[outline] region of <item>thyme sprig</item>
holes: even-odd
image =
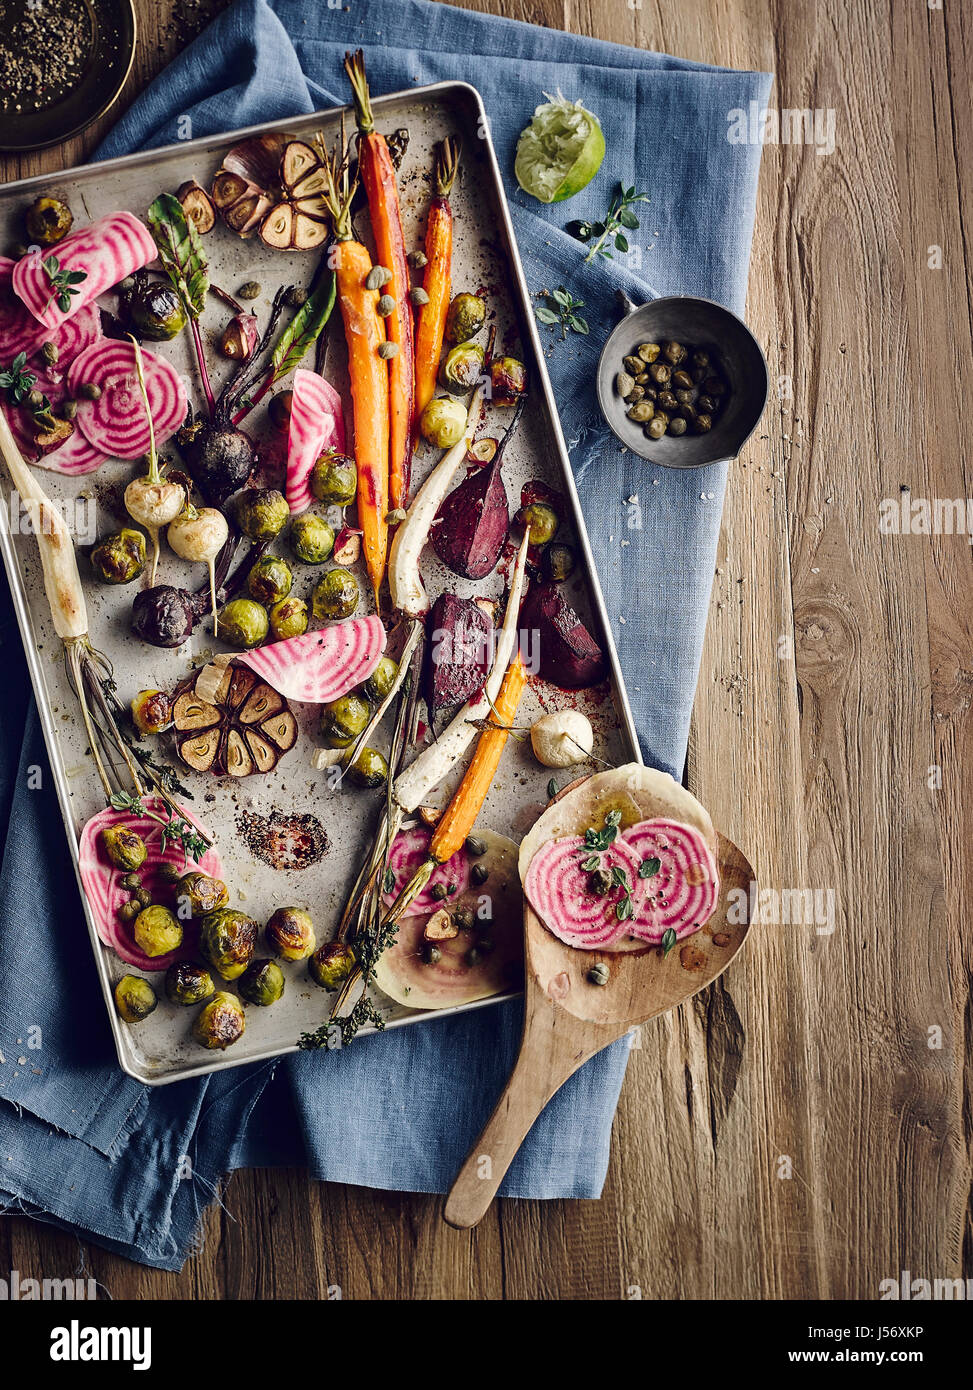
[[[596,238],[585,258],[585,263],[591,263],[598,257],[613,259],[613,255],[606,243],[610,242],[614,249],[622,253],[629,251],[629,243],[624,230],[637,230],[640,224],[632,209],[635,204],[650,201],[648,193],[637,192],[634,186],[627,188],[619,182],[608,211],[603,221],[591,222],[582,221],[575,226],[575,233],[579,240],[590,244],[592,238]]]
[[[28,396],[36,383],[36,376],[26,369],[27,354],[24,350],[13,359],[9,369],[0,374],[0,387],[6,390],[12,403],[19,404]]]
[[[161,828],[161,848],[163,855],[171,844],[183,849],[184,863],[188,864],[190,855],[197,863],[204,856],[208,848],[207,842],[189,823],[169,812],[166,819],[146,806],[141,798],[120,790],[112,796],[110,803],[114,810],[129,812],[138,818],[148,818],[158,823]]]
[[[577,311],[584,307],[584,301],[573,297],[562,285],[553,291],[543,290],[536,297],[548,302],[535,307],[535,316],[543,324],[561,329],[561,341],[565,340],[569,331],[585,336],[590,332],[588,322]]]

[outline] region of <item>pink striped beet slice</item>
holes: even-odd
[[[352,618],[325,628],[242,653],[236,660],[246,665],[288,700],[307,703],[327,703],[340,697],[369,677],[375,669],[386,645],[386,633],[381,620],[373,615],[365,618]]]
[[[310,485],[310,477],[318,457],[327,447],[340,452],[346,447],[340,395],[320,374],[299,367],[295,372],[288,435],[286,478],[286,497],[292,514],[308,509],[313,501]]]
[[[12,275],[13,290],[35,319],[48,328],[56,328],[119,282],[157,257],[158,249],[147,227],[131,213],[123,211],[110,214],[67,236],[54,247],[30,252],[14,264]],[[78,292],[70,295],[68,307],[62,310],[58,305],[58,294],[45,263],[51,264],[52,256],[57,262],[57,271],[83,275],[83,279],[70,286]]]

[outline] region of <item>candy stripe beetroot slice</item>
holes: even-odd
[[[106,454],[121,459],[135,459],[148,452],[150,441],[148,418],[137,379],[134,348],[131,344],[105,339],[87,348],[72,362],[68,375],[68,390],[78,401],[76,423],[92,445]],[[146,390],[155,430],[155,442],[158,447],[168,440],[184,422],[187,409],[187,393],[182,378],[170,363],[143,348],[142,353]],[[78,389],[84,384],[96,385],[101,393],[97,400],[82,399]]]
[[[427,884],[409,907],[412,916],[427,916],[465,892],[469,886],[471,860],[465,849],[461,849],[444,864],[434,870]],[[399,892],[409,881],[415,871],[427,857],[432,833],[426,826],[419,825],[399,832],[391,845],[388,865],[394,880],[393,886],[385,893],[385,901],[390,907]],[[440,884],[447,889],[447,899],[438,899],[432,896],[432,889]]]
[[[120,885],[126,871],[114,867],[100,845],[100,830],[120,824],[135,829],[145,841],[148,852],[146,862],[139,871],[143,884],[153,895],[153,902],[168,904],[174,895],[171,887],[164,884],[160,872],[163,864],[173,864],[186,872],[197,868],[214,877],[222,878],[222,864],[216,848],[209,849],[199,862],[184,863],[183,849],[172,844],[161,852],[161,826],[149,817],[137,818],[130,812],[107,808],[87,822],[82,831],[79,844],[79,864],[81,880],[100,939],[127,964],[146,972],[165,970],[175,961],[195,954],[195,929],[190,922],[184,923],[185,936],[182,948],[159,957],[147,957],[135,941],[131,924],[123,922],[117,911],[132,895]],[[161,816],[166,814],[163,804],[156,796],[145,796],[142,804]]]
[[[66,237],[54,247],[32,252],[16,262],[12,274],[13,289],[35,318],[50,329],[72,317],[101,294],[156,258],[158,251],[150,232],[133,214],[124,211],[110,214]],[[52,256],[56,257],[60,271],[83,273],[85,278],[70,287],[78,292],[72,295],[66,312],[58,307],[56,289],[43,263]]]
[[[287,699],[308,703],[325,703],[337,699],[369,677],[375,669],[385,648],[386,634],[381,620],[375,615],[365,618],[349,619],[318,631],[311,632],[242,653],[236,660],[246,665]]]
[[[525,893],[532,907],[550,931],[566,944],[583,949],[610,949],[615,942],[631,933],[631,922],[618,919],[616,909],[625,896],[622,885],[614,886],[606,895],[596,895],[589,890],[590,871],[582,867],[592,853],[580,835],[550,841],[541,847],[530,862],[524,883]],[[609,848],[597,854],[600,867],[608,871],[617,868],[624,872],[629,891],[633,892],[640,860],[620,837]]]
[[[12,275],[15,261],[0,257],[0,366],[6,369],[17,355],[22,352],[32,354],[43,340],[44,329],[30,313],[22,302],[14,293],[12,287]]]
[[[48,454],[39,456],[36,460],[37,466],[66,475],[82,475],[96,471],[108,460],[108,456],[99,450],[76,428],[73,434],[57,449]]]
[[[626,924],[626,933],[658,945],[667,930],[672,929],[679,940],[700,929],[714,912],[719,892],[719,872],[712,852],[696,828],[665,818],[658,818],[639,823],[625,832],[624,841],[641,864],[659,860],[659,871],[646,879],[637,879],[635,916]]]
[[[295,372],[288,436],[286,482],[286,497],[292,513],[302,512],[312,504],[313,498],[310,488],[310,477],[315,463],[324,449],[329,447],[342,452],[346,446],[340,396],[326,380],[315,372],[299,368]]]

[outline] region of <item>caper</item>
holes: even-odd
[[[674,411],[679,403],[675,395],[670,390],[663,390],[658,393],[657,401],[659,406],[667,411]]]
[[[697,411],[695,404],[689,403],[680,404],[678,412],[680,416],[690,422],[696,421]]]
[[[645,390],[642,385],[634,384],[631,390],[625,399],[631,406],[642,400],[645,394]]]
[[[694,423],[696,432],[701,434],[708,432],[712,429],[712,418],[709,414],[703,413],[698,414]]]
[[[660,351],[659,345],[654,343],[643,343],[638,346],[637,351],[638,356],[643,362],[651,364],[655,362],[659,355]]]
[[[127,901],[121,905],[118,911],[119,917],[125,922],[133,922],[141,909],[139,905],[133,901]]]
[[[430,895],[435,901],[444,901],[447,896],[447,888],[445,883],[439,882],[431,886]]]
[[[470,874],[471,881],[477,886],[480,886],[486,882],[489,876],[489,870],[487,866],[481,863],[476,863],[471,867]]]
[[[576,564],[575,552],[568,544],[550,544],[545,550],[542,559],[542,567],[546,578],[556,582],[562,582],[570,577],[574,571]]]
[[[665,363],[655,363],[650,366],[649,371],[650,375],[657,386],[664,387],[669,384],[671,376],[671,367]]]
[[[676,341],[669,341],[663,345],[662,354],[671,365],[677,365],[683,362],[687,356],[687,349]]]
[[[628,418],[633,421],[639,423],[643,423],[652,419],[655,409],[654,405],[650,402],[646,401],[640,401],[633,404],[626,413]]]
[[[693,352],[692,359],[693,368],[705,369],[709,369],[711,362],[709,353],[702,349],[697,349]]]
[[[382,317],[389,317],[394,311],[396,306],[396,302],[393,296],[384,293],[378,300],[376,306],[376,312]]]
[[[646,370],[638,374],[635,379],[636,384],[645,387],[649,385],[651,381],[651,378]]]
[[[128,873],[120,879],[121,886],[131,891],[137,890],[141,885],[141,880],[138,874],[134,873]]]
[[[284,296],[284,301],[287,306],[296,309],[302,308],[308,298],[308,291],[303,287],[293,285],[289,287]]]
[[[422,954],[422,958],[425,964],[437,964],[441,959],[442,953],[438,947],[432,944],[427,944],[424,948]]]
[[[262,287],[259,281],[247,281],[238,289],[237,293],[239,298],[245,300],[253,300],[259,297],[262,291]]]
[[[625,399],[636,383],[635,377],[626,371],[621,371],[616,374],[615,383],[615,388],[618,395]]]
[[[644,398],[654,401],[657,399],[658,393],[658,389],[653,385],[646,385]]]
[[[699,395],[696,403],[698,410],[707,413],[712,413],[716,408],[716,403],[714,398],[704,393]]]
[[[633,377],[645,369],[643,361],[639,356],[633,355],[628,355],[623,358],[623,366],[628,374]]]
[[[480,858],[486,853],[487,847],[486,843],[480,838],[471,833],[464,842],[464,847],[467,853],[474,858]]]
[[[684,370],[680,370],[673,373],[672,380],[673,386],[680,389],[690,389],[693,384],[692,377]]]
[[[696,385],[700,385],[710,373],[708,367],[698,366],[693,366],[691,372],[692,380]]]
[[[372,291],[380,289],[392,280],[392,271],[381,265],[376,265],[371,268],[365,280],[365,288]]]
[[[644,429],[647,436],[654,440],[660,439],[666,431],[667,425],[665,420],[660,416],[656,416],[645,425]]]
[[[415,269],[420,269],[425,267],[428,263],[428,259],[424,252],[420,250],[413,250],[408,256],[409,264]]]
[[[474,914],[472,908],[468,907],[459,907],[454,910],[452,914],[454,923],[459,930],[464,931],[469,931],[473,929],[474,923]]]
[[[59,349],[55,343],[48,341],[43,344],[40,351],[40,354],[44,362],[49,365],[56,365],[59,355]]]
[[[179,866],[170,862],[162,864],[158,872],[163,882],[170,884],[174,884],[180,881],[183,875]]]
[[[675,400],[681,405],[689,405],[693,404],[694,396],[692,390],[684,389],[679,389],[674,392]]]
[[[594,870],[589,874],[587,886],[590,893],[595,896],[606,896],[613,886],[613,878],[611,873],[607,870],[599,868]]]
[[[587,972],[586,977],[589,983],[599,986],[607,985],[610,975],[609,967],[603,962],[599,962]]]
[[[27,397],[27,405],[33,410],[41,410],[44,406],[44,394],[40,391],[36,389],[30,391]]]
[[[410,292],[410,299],[414,306],[423,306],[429,302],[429,295],[422,287],[415,287]]]
[[[711,375],[704,380],[703,387],[705,394],[711,397],[717,398],[726,393],[727,389],[726,383],[719,376]]]
[[[680,436],[686,433],[687,427],[687,422],[683,417],[679,416],[671,419],[667,428],[667,432],[671,435],[676,436]]]
[[[399,345],[392,341],[387,340],[379,345],[378,350],[378,356],[384,360],[390,360],[399,355]]]
[[[86,382],[78,385],[76,389],[78,395],[84,399],[94,401],[99,400],[102,394],[102,388],[95,383],[90,383]]]

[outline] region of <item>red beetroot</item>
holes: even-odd
[[[438,598],[431,611],[427,628],[429,639],[426,649],[423,691],[432,718],[443,709],[464,703],[485,681],[489,667],[492,627],[488,617],[474,601],[446,593]]]
[[[564,599],[560,586],[552,582],[533,583],[520,613],[520,629],[536,630],[539,661],[539,674],[546,680],[565,689],[579,689],[591,687],[604,679],[607,670],[604,654],[577,614]]]

